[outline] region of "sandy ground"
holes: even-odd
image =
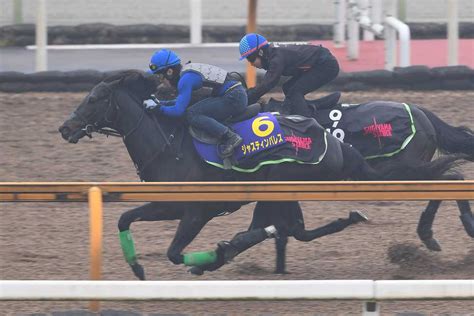
[[[218,271],[199,277],[189,275],[184,266],[175,266],[167,260],[166,249],[173,236],[177,222],[137,223],[132,226],[138,253],[150,280],[321,279],[474,279],[474,242],[464,231],[455,202],[443,202],[435,222],[434,231],[443,248],[442,252],[432,253],[423,247],[416,234],[416,224],[425,202],[308,202],[303,204],[307,227],[314,227],[346,215],[350,209],[364,209],[371,219],[369,223],[353,226],[338,234],[306,243],[290,240],[288,247],[288,275],[274,275],[274,242],[269,240],[249,250]],[[0,94],[0,181],[134,181],[138,180],[127,152],[120,140],[99,135],[90,140],[85,139],[76,145],[68,144],[61,139],[57,129],[84,97],[85,93],[44,93]],[[0,203],[0,278],[5,280],[16,279],[74,280],[88,278],[88,211],[86,203]],[[245,314],[313,315],[360,314],[362,302],[344,302],[138,302],[105,302],[102,308],[171,314],[181,313],[238,315]],[[353,103],[379,99],[416,103],[429,108],[452,125],[467,125],[474,128],[474,91],[460,92],[374,91],[343,93],[343,101]],[[118,240],[117,220],[122,212],[138,205],[129,203],[108,203],[104,209],[104,255],[103,278],[107,280],[133,280],[134,277],[123,259]],[[253,203],[231,215],[211,220],[187,251],[214,249],[216,242],[230,239],[237,231],[245,230],[250,221]],[[387,315],[409,311],[437,315],[474,315],[474,301],[431,302],[382,302],[382,314]],[[1,302],[0,315],[14,315],[87,308],[88,302]],[[462,166],[467,179],[474,179],[474,168],[472,164]],[[323,94],[313,94],[313,98]]]

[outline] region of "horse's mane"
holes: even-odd
[[[131,70],[125,70],[113,73],[105,78],[102,82],[107,83],[111,83],[116,82],[118,88],[124,88],[130,91],[134,95],[143,100],[150,97],[150,94],[155,94],[160,99],[168,100],[176,98],[176,89],[172,87],[168,87],[160,84],[159,80],[157,77],[139,70],[129,69]],[[207,88],[203,88],[193,92],[192,97],[191,104],[211,96],[211,89]]]
[[[108,76],[102,81],[108,84],[117,82],[117,87],[126,89],[142,100],[147,98],[156,91],[159,81],[157,77],[139,70],[130,69],[130,70],[119,71]]]
[[[146,74],[142,71],[133,69],[129,69],[129,70],[118,71],[111,74],[110,74],[103,79],[103,82],[109,83],[114,81],[121,80],[122,80],[128,77],[137,76],[143,76]]]

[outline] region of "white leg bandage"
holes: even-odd
[[[264,229],[267,234],[268,237],[271,238],[276,236],[277,232],[277,230],[275,226],[274,225],[270,225],[272,226],[269,226],[265,228]]]

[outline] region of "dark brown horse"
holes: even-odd
[[[415,135],[404,149],[395,155],[384,157],[366,159],[373,168],[391,161],[406,164],[417,164],[430,161],[437,150],[443,154],[463,153],[474,158],[474,132],[466,126],[451,126],[429,110],[416,105],[409,105],[416,131]],[[258,203],[254,212],[254,216],[250,229],[267,226],[272,223],[293,223],[293,227],[299,227],[291,232],[290,236],[301,241],[310,241],[316,238],[332,233],[341,227],[340,224],[333,224],[310,231],[304,230],[304,222],[301,208],[297,202],[286,202],[281,204],[275,203]],[[418,224],[417,233],[421,240],[430,251],[441,251],[441,247],[434,237],[432,228],[436,213],[442,201],[434,200],[429,202],[426,208],[421,214]],[[340,93],[336,92],[319,99],[307,101],[315,119],[322,124],[325,129],[334,130],[333,123],[327,116],[338,104]],[[469,201],[457,201],[460,214],[460,219],[466,232],[470,237],[474,239],[474,220]],[[376,116],[380,113],[388,112],[402,103],[375,101],[359,105],[361,111],[371,116]],[[277,253],[276,273],[285,273],[285,254],[288,237],[281,234],[281,237],[275,240]],[[263,110],[268,111],[285,112],[283,102],[271,99],[268,103],[263,104]],[[465,178],[459,173],[454,173],[447,175],[442,175],[436,180],[461,180]],[[364,110],[368,107],[372,110]]]
[[[455,161],[466,158],[464,154],[447,156],[432,162],[415,165],[406,165],[388,162],[378,169],[370,167],[358,151],[327,134],[327,149],[324,158],[317,164],[285,163],[265,166],[253,173],[242,173],[217,168],[206,163],[198,156],[184,122],[147,113],[141,103],[153,90],[153,85],[140,75],[136,76],[123,75],[118,77],[113,77],[95,86],[68,119],[60,126],[59,130],[63,138],[70,143],[76,143],[83,137],[95,131],[102,131],[107,128],[120,135],[140,176],[143,181],[229,181],[334,180],[355,179],[353,180],[428,179],[438,178],[450,169]],[[118,224],[122,246],[126,259],[137,277],[144,280],[144,272],[135,255],[133,240],[129,230],[132,223],[138,221],[181,220],[175,235],[167,253],[168,257],[174,264],[198,265],[221,264],[245,249],[228,248],[224,245],[201,261],[197,260],[197,254],[183,254],[184,248],[192,241],[209,220],[224,213],[234,212],[247,202],[153,202],[125,212],[121,217]],[[245,248],[279,233],[273,227],[253,229],[252,241],[246,241]]]

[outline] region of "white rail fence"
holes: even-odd
[[[474,280],[379,280],[310,280],[220,281],[70,281],[2,280],[0,284],[0,301],[32,301],[59,300],[94,301],[90,309],[98,310],[98,301],[119,300],[359,300],[364,302],[363,315],[379,315],[378,301],[393,300],[474,300]],[[343,182],[221,182],[136,183],[0,183],[0,202],[22,202],[89,201],[92,208],[101,208],[103,194],[105,201],[234,201],[261,200],[284,201],[309,200],[381,200],[474,199],[474,180],[461,181]],[[96,245],[101,242],[102,228],[101,211],[91,217],[91,222],[100,220],[96,230],[91,228],[91,252],[92,257],[91,262],[100,257],[101,248]],[[95,197],[90,194],[91,190],[96,191]],[[97,273],[100,279],[100,265]],[[95,265],[91,263],[91,272]]]
[[[405,280],[401,281],[385,280],[300,280],[224,281],[32,281],[28,281],[0,281],[0,301],[46,301],[69,300],[74,301],[93,300],[100,301],[143,300],[178,301],[229,300],[333,300],[360,300],[365,302],[362,309],[362,315],[379,315],[380,307],[376,302],[390,300],[474,300],[474,280]]]
[[[187,300],[193,301],[198,300],[357,300],[372,301],[395,300],[467,300],[474,299],[474,280],[320,280],[270,280],[200,281],[96,281],[20,280],[2,280],[0,284],[0,300],[40,301],[49,300]]]

